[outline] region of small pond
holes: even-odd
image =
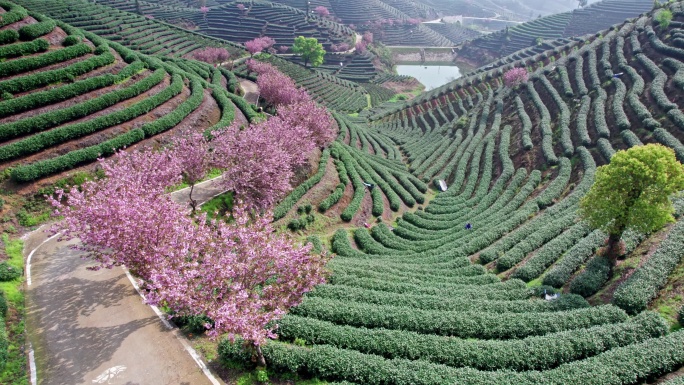
[[[448,65],[438,65],[400,64],[396,66],[397,74],[411,76],[415,78],[426,87],[426,91],[439,87],[461,77],[462,72],[458,66]]]

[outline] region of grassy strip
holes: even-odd
[[[6,327],[8,338],[9,336],[6,361],[3,369],[0,361],[0,384],[28,384],[28,372],[26,366],[26,359],[23,348],[25,343],[24,304],[24,294],[21,290],[23,283],[24,277],[21,276],[12,281],[6,282],[0,282],[0,292],[4,293],[9,306],[8,317],[10,322],[7,323]],[[7,263],[12,266],[19,269],[23,269],[23,242],[19,239],[9,239],[8,234],[3,234],[2,237],[6,253],[8,257]]]

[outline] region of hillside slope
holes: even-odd
[[[338,255],[329,265],[334,273],[328,284],[320,286],[279,323],[280,340],[262,348],[271,368],[362,384],[564,384],[579,379],[588,384],[639,384],[666,378],[684,366],[684,331],[671,332],[663,319],[647,310],[674,271],[684,266],[681,245],[684,234],[684,220],[663,231],[648,257],[618,269],[626,272],[606,305],[591,307],[571,291],[588,297],[606,284],[605,266],[595,254],[606,236],[591,229],[575,215],[578,202],[592,184],[597,166],[607,163],[615,151],[644,143],[660,143],[673,148],[679,161],[684,161],[683,48],[678,40],[684,26],[684,5],[671,4],[675,19],[664,29],[649,14],[581,42],[571,42],[539,57],[479,73],[424,94],[408,103],[375,109],[368,121],[337,117],[342,133],[330,152],[332,161],[322,162],[318,177],[308,181],[281,206],[288,220],[303,220],[294,208],[310,205],[319,210],[311,227]],[[515,65],[533,70],[529,82],[515,89],[502,86],[502,74]],[[545,301],[525,284],[561,287],[564,294],[556,301]],[[623,237],[630,254],[649,234],[628,233]],[[226,358],[243,358],[237,347],[223,343],[220,352]],[[447,181],[448,190],[436,193],[422,188],[439,180]],[[329,233],[339,218],[365,228],[345,228]],[[676,203],[678,214],[683,213],[681,198]]]
[[[179,59],[161,60],[132,51],[118,44],[34,13],[29,14],[24,8],[9,2],[1,2],[0,6],[4,9],[1,36],[0,55],[4,60],[0,65],[0,160],[2,169],[11,169],[11,180],[21,183],[33,181],[86,165],[121,148],[153,141],[188,130],[204,130],[227,126],[238,115],[242,120],[255,114],[242,99],[228,92],[237,88],[237,80],[229,71],[217,69],[207,64]],[[243,109],[235,108],[233,101]]]
[[[651,10],[653,2],[646,0],[604,0],[592,4],[587,7],[569,12],[551,15],[498,31],[476,39],[466,44],[459,52],[459,57],[478,65],[483,65],[502,57],[529,47],[535,49],[538,54],[548,48],[542,46],[540,41],[571,38],[595,33],[616,24],[623,22],[626,18],[630,18]]]

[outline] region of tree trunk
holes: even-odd
[[[193,194],[195,184],[193,183],[190,188],[189,196],[190,204],[190,205],[192,209],[192,213],[194,214],[196,210],[197,202],[197,201],[192,198],[192,192]]]
[[[136,0],[135,3],[137,13],[142,16],[142,12],[140,6],[139,0]]]
[[[265,358],[262,351],[260,346],[258,345],[255,346],[256,349],[258,366],[265,368],[266,367],[266,363]]]
[[[607,247],[606,256],[613,261],[616,261],[620,256],[619,251],[620,253],[620,243],[622,233],[618,234],[610,234],[608,239],[608,243]]]

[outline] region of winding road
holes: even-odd
[[[177,329],[172,327],[157,314],[158,310],[145,304],[123,268],[105,269],[97,271],[86,270],[93,262],[80,258],[80,253],[67,247],[76,242],[58,242],[56,237],[48,238],[45,226],[27,236],[24,249],[27,260],[27,330],[30,343],[35,353],[35,367],[31,361],[32,384],[50,385],[107,384],[146,385],[218,385],[223,383],[214,377]],[[204,202],[222,191],[215,178],[196,186],[192,196],[200,202]],[[176,202],[187,203],[187,190],[181,190],[172,194]]]

